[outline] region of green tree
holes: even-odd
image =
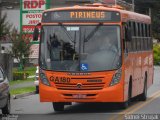
[[[160,65],[160,45],[159,44],[155,44],[154,47],[153,52],[154,50],[154,64],[156,65]]]
[[[154,38],[156,38],[160,40],[160,21],[159,23],[160,19],[160,8],[159,10],[160,6],[160,0],[159,3],[156,4],[152,10],[152,26],[153,34]]]
[[[15,29],[12,33],[12,36],[11,37],[13,45],[12,46],[12,53],[13,57],[17,59],[19,63],[19,70],[24,70],[26,64],[29,60],[29,56],[32,52],[30,48],[31,48],[31,42],[27,34],[25,33],[26,34],[17,33],[17,32]]]

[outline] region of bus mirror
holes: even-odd
[[[130,27],[126,28],[126,41],[130,42],[132,39],[131,29],[129,28]]]
[[[33,37],[33,41],[38,41],[39,31],[40,30],[36,27],[34,28]]]
[[[38,26],[41,26],[41,23],[39,23],[35,26],[33,34],[33,41],[38,41],[39,34],[39,30]]]

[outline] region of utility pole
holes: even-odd
[[[117,0],[115,0],[115,7],[117,4]]]
[[[1,19],[1,12],[2,4],[2,0],[0,0],[0,21]],[[0,37],[0,52],[1,50],[1,35]]]
[[[135,11],[135,0],[132,0],[132,10]]]
[[[2,8],[1,10],[2,6],[2,0],[0,0],[0,20],[1,18],[1,12]]]
[[[0,0],[0,19],[1,17],[1,9],[2,5],[1,7],[2,1],[3,0]]]
[[[152,17],[152,10],[153,9],[149,8],[149,16]]]

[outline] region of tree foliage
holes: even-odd
[[[31,47],[31,43],[27,33],[22,34],[17,32],[17,30],[11,26],[13,25],[11,24],[7,21],[7,14],[5,14],[0,17],[0,40],[4,40],[6,36],[10,38],[8,38],[12,43],[12,51],[10,52],[14,58],[16,58],[19,63],[20,68],[23,69],[24,69],[25,65],[29,60],[29,56],[32,52],[30,48]]]
[[[160,40],[160,21],[159,23],[160,19],[160,0],[158,5],[157,3],[155,7],[155,8],[152,9],[152,24],[153,36],[158,39]]]
[[[13,57],[17,59],[20,64],[18,65],[20,65],[20,69],[21,69],[23,70],[26,64],[29,60],[29,56],[32,52],[30,48],[31,48],[31,43],[30,38],[26,35],[28,34],[24,34],[18,33],[15,31],[14,30],[11,37],[13,45],[12,46],[12,53]]]
[[[156,65],[160,65],[160,45],[159,44],[155,44],[154,47],[153,51],[154,49],[154,64]]]

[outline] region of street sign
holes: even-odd
[[[32,35],[34,30],[35,25],[36,25],[41,22],[42,17],[42,13],[45,9],[49,9],[50,7],[50,0],[20,0],[21,9],[20,10],[20,29],[21,33],[23,33],[28,34],[29,38],[33,41],[32,43],[33,45],[31,46],[31,51],[33,51],[31,55],[30,54],[30,58],[38,58],[38,50],[39,42],[34,42],[33,39]],[[38,45],[35,45],[33,44],[37,44]],[[39,29],[40,31],[40,28]]]

